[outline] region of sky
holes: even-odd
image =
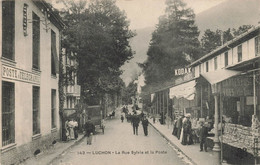
[[[165,6],[165,0],[117,0],[117,4],[120,9],[125,11],[127,16],[130,21],[130,29],[134,30],[135,29],[141,29],[147,27],[154,27],[158,22],[159,15],[160,16],[164,14]],[[188,7],[192,8],[194,10],[195,14],[197,14],[218,4],[226,0],[183,0],[186,2],[187,6]]]

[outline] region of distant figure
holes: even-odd
[[[148,128],[147,130],[148,127],[148,123],[149,125],[148,120],[146,117],[147,116],[144,116],[142,122],[144,133],[146,137],[148,134]]]
[[[74,132],[74,123],[72,119],[69,119],[68,125],[69,129],[69,136],[71,140],[74,139],[75,139]]]
[[[203,151],[203,144],[204,146],[205,152],[207,152],[207,149],[206,138],[208,135],[208,129],[202,120],[200,123],[201,126],[199,136],[200,134],[199,138],[200,142],[200,151]]]
[[[121,120],[123,124],[124,118],[124,117],[125,116],[121,115]]]
[[[88,118],[88,120],[85,124],[85,128],[87,139],[87,145],[91,145],[92,141],[92,137],[94,133],[95,129],[95,127],[93,123],[92,123],[90,118]]]
[[[182,121],[184,117],[185,116],[180,116],[182,117],[178,117],[180,118],[178,119],[176,124],[177,130],[177,138],[180,139],[181,132],[182,128]]]
[[[132,117],[133,132],[134,134],[135,136],[135,134],[138,135],[138,128],[140,120],[138,115],[137,117],[136,111]]]
[[[74,128],[73,126],[74,130],[74,136],[77,141],[78,137],[78,122],[74,119],[73,118],[73,122]]]

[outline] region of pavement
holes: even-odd
[[[173,136],[172,133],[173,128],[172,128],[171,124],[167,125],[169,124],[161,125],[157,120],[154,124],[152,120],[153,119],[148,119],[150,123],[150,125],[154,127],[163,137],[167,140],[176,148],[181,152],[195,165],[212,165],[217,164],[216,162],[218,158],[217,157],[216,152],[212,151],[212,149],[210,148],[208,148],[208,152],[200,152],[200,148],[199,143],[194,144],[190,145],[182,145],[178,139],[176,138],[178,137]],[[222,165],[227,165],[227,163],[223,162]]]
[[[78,144],[84,139],[84,135],[83,134],[79,134],[79,136],[77,140],[72,140],[64,142],[65,141],[57,141],[57,143],[50,149],[41,153],[36,156],[30,158],[25,161],[26,162],[20,163],[23,165],[51,165],[51,162],[63,155],[66,151],[70,149],[74,146]]]

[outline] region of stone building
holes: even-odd
[[[51,147],[60,136],[59,99],[58,85],[59,77],[59,62],[58,62],[60,50],[60,33],[64,26],[59,16],[55,14],[52,7],[43,0],[21,0],[17,1],[11,0],[6,1],[0,1],[1,14],[0,25],[1,23],[0,38],[0,57],[1,55],[0,63],[1,67],[0,72],[0,84],[1,88],[0,97],[0,114],[1,118],[0,127],[0,140],[1,164],[13,164],[18,163],[33,155]]]

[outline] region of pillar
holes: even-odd
[[[218,95],[216,94],[214,95],[215,107],[215,116],[214,120],[215,120],[214,126],[215,124],[214,131],[215,134],[214,139],[214,146],[213,148],[215,160],[216,162],[215,161],[214,165],[219,165],[221,164],[220,159],[220,151],[221,151],[219,138],[218,129],[218,122],[219,118],[218,111]]]

